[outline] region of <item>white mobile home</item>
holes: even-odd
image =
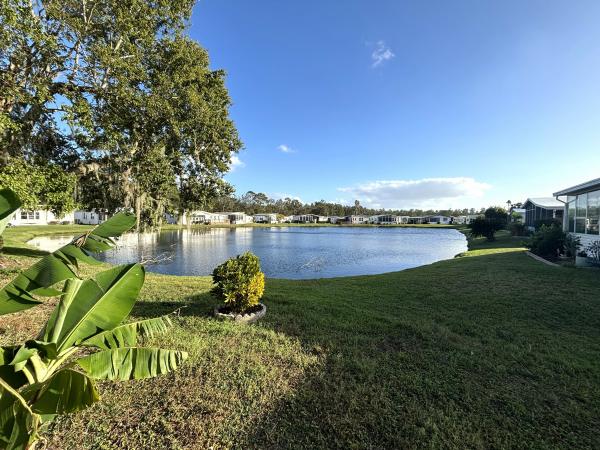
[[[555,198],[565,204],[565,212],[563,222],[563,229],[568,232],[580,238],[580,242],[584,248],[593,242],[600,241],[600,178],[598,178],[554,193]]]
[[[229,215],[226,213],[214,213],[202,211],[194,211],[189,214],[189,220],[191,225],[196,225],[225,224],[229,224],[230,222]]]
[[[319,216],[314,214],[303,214],[301,215],[296,215],[292,216],[292,222],[295,223],[318,223],[319,219]]]
[[[361,215],[349,215],[351,216],[347,216],[345,221],[350,224],[368,224],[369,222],[369,216]]]
[[[481,216],[482,215],[478,215],[474,214],[475,215],[465,215],[452,218],[454,219],[452,224],[457,224],[462,225],[466,224],[467,225],[471,223],[471,221],[472,221]]]
[[[218,214],[227,215],[231,224],[248,224],[253,223],[253,217],[246,214],[242,212],[230,212],[226,213],[216,213]]]
[[[378,215],[369,217],[369,223],[383,225],[393,225],[402,223],[402,217],[400,216],[393,215],[387,214],[382,215]]]
[[[69,224],[74,223],[74,213],[72,212],[66,214],[62,217],[56,217],[53,212],[42,208],[31,210],[18,209],[13,215],[9,223],[11,226],[34,225],[63,224]]]
[[[277,223],[277,214],[273,213],[266,213],[264,214],[254,214],[253,219],[254,223],[267,223],[265,224]]]
[[[109,216],[107,212],[93,210],[89,211],[74,211],[74,223],[78,224],[82,224],[97,225],[102,223],[107,220]]]
[[[432,216],[426,217],[427,222],[425,223],[433,224],[448,225],[452,223],[452,218],[450,217],[438,215],[436,216]]]

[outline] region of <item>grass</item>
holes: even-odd
[[[153,317],[182,307],[172,331],[147,344],[187,350],[191,357],[178,373],[146,381],[101,385],[102,401],[83,413],[62,418],[49,431],[47,445],[51,448],[127,449],[314,448],[596,448],[600,421],[600,272],[551,267],[525,256],[520,240],[501,233],[494,244],[475,240],[463,257],[401,272],[371,276],[299,281],[268,279],[264,301],[269,308],[265,319],[253,327],[218,322],[209,317],[214,302],[209,295],[210,281],[207,277],[180,277],[149,274],[133,316],[139,318]],[[33,336],[51,308],[43,307],[0,319],[2,344]],[[7,264],[21,265],[9,255]],[[3,282],[13,275],[0,273]],[[15,239],[12,229],[7,240]]]

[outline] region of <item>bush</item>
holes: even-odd
[[[511,233],[512,236],[525,236],[529,233],[525,225],[521,222],[511,222],[509,225],[509,229]]]
[[[557,257],[560,251],[564,248],[567,237],[560,226],[554,224],[550,226],[542,225],[540,229],[533,234],[529,247],[532,252],[539,256],[552,258]]]
[[[539,230],[542,226],[547,226],[549,227],[555,225],[561,227],[562,227],[562,222],[559,220],[553,218],[549,218],[547,219],[541,219],[534,222],[534,226],[535,230]]]
[[[479,237],[483,236],[489,241],[495,241],[495,233],[500,230],[503,229],[506,223],[499,219],[479,217],[471,221],[469,225],[471,237]]]
[[[264,292],[264,273],[261,272],[259,258],[250,252],[247,252],[242,255],[230,259],[215,268],[213,272],[213,281],[215,285],[211,292],[220,300],[224,302],[233,312],[242,312],[247,310],[258,304]]]
[[[503,224],[507,224],[509,217],[508,212],[504,209],[500,207],[490,207],[485,210],[484,215],[486,219],[499,222]]]
[[[586,252],[587,256],[592,264],[596,266],[600,266],[600,241],[595,241],[586,247]]]
[[[575,257],[581,245],[579,237],[571,235],[567,235],[565,239],[564,250],[565,256],[570,257]]]

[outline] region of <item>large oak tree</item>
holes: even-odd
[[[159,223],[163,211],[176,209],[183,212],[199,202],[190,193],[200,191],[199,196],[215,195],[215,182],[228,170],[232,155],[243,147],[229,115],[231,101],[224,83],[225,72],[211,70],[207,53],[199,44],[185,36],[185,27],[190,17],[194,0],[0,0],[0,162],[8,163],[10,158],[20,157],[32,162],[39,161],[56,163],[80,175],[77,196],[83,206],[113,210],[120,206],[131,206],[150,223]]]

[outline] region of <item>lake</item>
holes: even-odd
[[[129,234],[122,237],[117,248],[97,256],[100,260],[115,264],[147,260],[157,260],[154,264],[147,265],[147,270],[163,274],[182,275],[210,275],[214,267],[231,257],[250,250],[260,257],[262,269],[268,277],[296,279],[304,279],[373,274],[402,270],[452,258],[457,254],[468,250],[465,235],[453,229],[378,227],[240,227],[236,228],[218,228],[170,230],[159,233]],[[45,250],[52,251],[69,242],[72,236],[44,236],[33,239],[29,243]]]

